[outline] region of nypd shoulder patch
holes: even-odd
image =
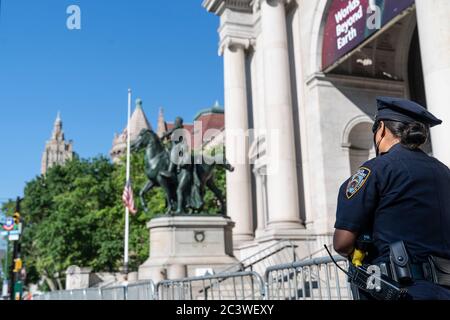
[[[358,169],[357,173],[353,175],[349,182],[347,186],[346,195],[348,199],[351,199],[364,185],[368,179],[371,173],[371,170],[365,167],[362,167]]]

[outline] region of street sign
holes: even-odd
[[[9,238],[9,241],[18,241],[19,239],[19,234],[15,234],[11,235],[10,233],[8,240]]]
[[[22,223],[18,224],[13,224],[13,227],[11,228],[6,228],[5,230],[6,223],[3,227],[4,230],[0,231],[0,236],[4,237],[8,237],[10,241],[15,241],[19,240],[20,236],[22,232]]]
[[[19,235],[21,234],[21,230],[12,230],[8,232],[10,236],[13,235]]]
[[[14,224],[15,226],[14,219],[11,217],[7,217],[4,226],[3,224],[3,229],[7,231],[10,231],[14,229]]]

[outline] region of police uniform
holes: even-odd
[[[436,159],[429,156],[420,149],[411,150],[399,143],[383,154],[363,164],[353,176],[342,185],[339,192],[337,214],[335,228],[360,234],[367,233],[373,237],[373,248],[370,258],[369,264],[389,263],[390,244],[403,240],[413,267],[422,265],[428,261],[430,255],[450,260],[450,169]],[[399,121],[405,123],[419,121],[431,127],[442,123],[424,108],[417,104],[407,100],[388,98],[379,98],[376,123],[382,120]],[[421,273],[419,268],[414,274],[414,282],[408,288],[408,292],[413,299],[450,299],[450,289],[432,282]]]

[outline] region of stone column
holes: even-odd
[[[265,176],[261,175],[261,174],[257,168],[254,171],[256,186],[255,191],[257,195],[256,203],[257,207],[257,224],[255,233],[255,237],[257,238],[264,234],[266,223],[265,214],[266,210],[265,206],[264,181]]]
[[[266,118],[268,133],[267,139],[269,160],[268,165],[268,175],[267,179],[269,216],[268,227],[272,229],[282,229],[301,228],[299,209],[299,203],[295,147],[291,90],[286,19],[285,0],[260,0],[261,18],[263,38],[264,82]]]
[[[251,152],[253,163],[253,173],[255,180],[255,186],[254,190],[255,194],[256,214],[255,238],[258,238],[263,235],[266,227],[265,216],[265,211],[266,213],[263,183],[264,178],[261,166],[261,155],[262,151],[260,146],[262,137],[266,126],[264,106],[264,85],[262,52],[261,47],[254,46],[251,64],[252,105],[253,113],[254,134],[251,148],[255,148]],[[258,43],[258,39],[256,39],[256,43]]]
[[[253,216],[251,190],[251,174],[248,159],[248,140],[246,137],[249,123],[248,112],[246,76],[246,58],[245,49],[250,45],[250,41],[238,40],[231,40],[229,37],[225,42],[222,47],[224,58],[225,111],[225,123],[226,155],[228,160],[235,168],[235,172],[227,172],[226,182],[227,186],[227,213],[236,224],[233,234],[235,243],[254,239],[252,226]]]
[[[450,137],[450,106],[449,108],[450,94],[449,86],[450,82],[450,1],[446,0],[416,0],[417,17],[421,50],[427,102],[428,109],[437,117],[443,120],[443,124],[431,130],[432,140],[432,144],[434,156],[450,167],[450,149],[448,143],[448,137]]]

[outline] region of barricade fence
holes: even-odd
[[[158,297],[161,300],[262,300],[264,297],[264,292],[265,288],[263,279],[257,272],[238,272],[236,273],[221,274],[210,276],[198,277],[172,281],[173,280],[166,280],[159,283],[157,287]]]
[[[83,289],[60,291],[51,292],[33,296],[33,300],[156,300],[156,295],[155,284],[151,281],[145,281],[131,284],[124,286],[118,286],[103,288],[87,289]]]
[[[96,289],[84,289],[52,292],[34,296],[33,300],[345,300],[352,299],[351,290],[345,274],[336,267],[330,257],[326,257],[274,266],[267,268],[264,277],[253,271],[246,271],[231,273],[222,273],[208,276],[194,277],[178,280],[163,280],[156,285],[151,281],[140,282],[123,286],[119,286]],[[348,260],[335,256],[335,260],[344,269],[348,268]]]
[[[267,300],[348,300],[352,299],[350,284],[347,280],[347,276],[335,265],[330,257],[319,258],[288,264],[270,267],[267,269],[264,277],[266,288],[265,292]],[[339,256],[333,258],[344,269],[348,269],[348,260]]]

